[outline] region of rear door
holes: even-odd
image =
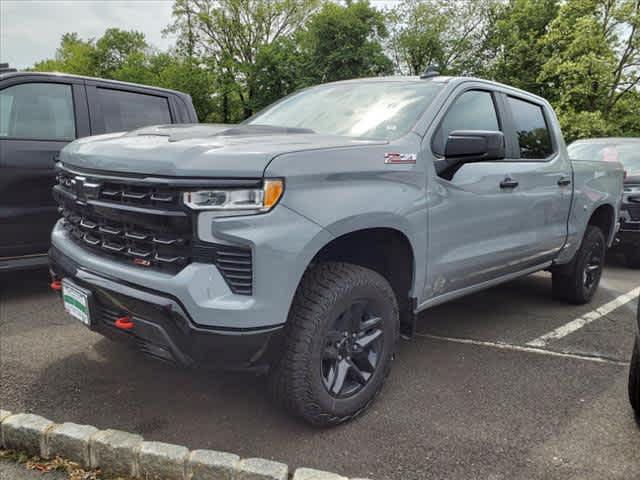
[[[176,123],[176,116],[175,108],[168,95],[154,90],[110,84],[92,80],[87,80],[87,90],[91,116],[92,134],[98,134],[128,131],[147,126]]]
[[[567,227],[573,192],[571,163],[560,144],[559,134],[553,130],[553,113],[547,106],[533,98],[504,93],[503,98],[509,120],[507,130],[516,146],[513,158],[507,160],[512,165],[511,174],[518,185],[514,192],[521,198],[522,216],[524,223],[526,244],[522,245],[522,256],[525,264],[539,264],[552,259],[563,246],[567,237]]]
[[[12,257],[46,253],[52,228],[58,216],[57,208],[50,192],[54,183],[54,167],[55,159],[60,150],[72,140],[89,133],[84,86],[82,80],[37,76],[28,77],[12,76],[0,83],[0,233],[0,257]]]

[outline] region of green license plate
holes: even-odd
[[[62,296],[65,310],[72,316],[84,324],[89,326],[91,322],[88,301],[88,293],[71,282],[69,280],[63,279],[62,284]]]

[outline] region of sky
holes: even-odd
[[[13,67],[23,68],[32,66],[35,62],[53,57],[62,35],[67,32],[76,32],[84,39],[100,37],[108,27],[116,27],[126,30],[134,29],[144,33],[148,43],[162,50],[167,49],[176,39],[163,37],[162,30],[170,23],[173,0],[0,0],[0,63],[7,62]],[[377,7],[386,7],[400,0],[370,0]]]
[[[100,37],[108,27],[116,27],[127,30],[133,29],[143,32],[151,45],[164,50],[175,41],[171,38],[164,38],[161,32],[171,21],[172,0],[0,0],[0,63],[7,62],[13,67],[22,68],[31,66],[38,61],[53,57],[62,35],[67,32],[76,32],[84,39]]]

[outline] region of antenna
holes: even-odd
[[[435,65],[429,65],[425,71],[420,77],[422,79],[426,79],[436,77],[440,75],[439,71]]]

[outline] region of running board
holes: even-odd
[[[475,285],[441,295],[430,299],[417,306],[416,313],[422,312],[421,311],[467,295],[479,291],[496,286],[503,283],[547,269],[552,265],[551,260],[542,264],[529,268],[525,270],[513,273],[494,279]]]

